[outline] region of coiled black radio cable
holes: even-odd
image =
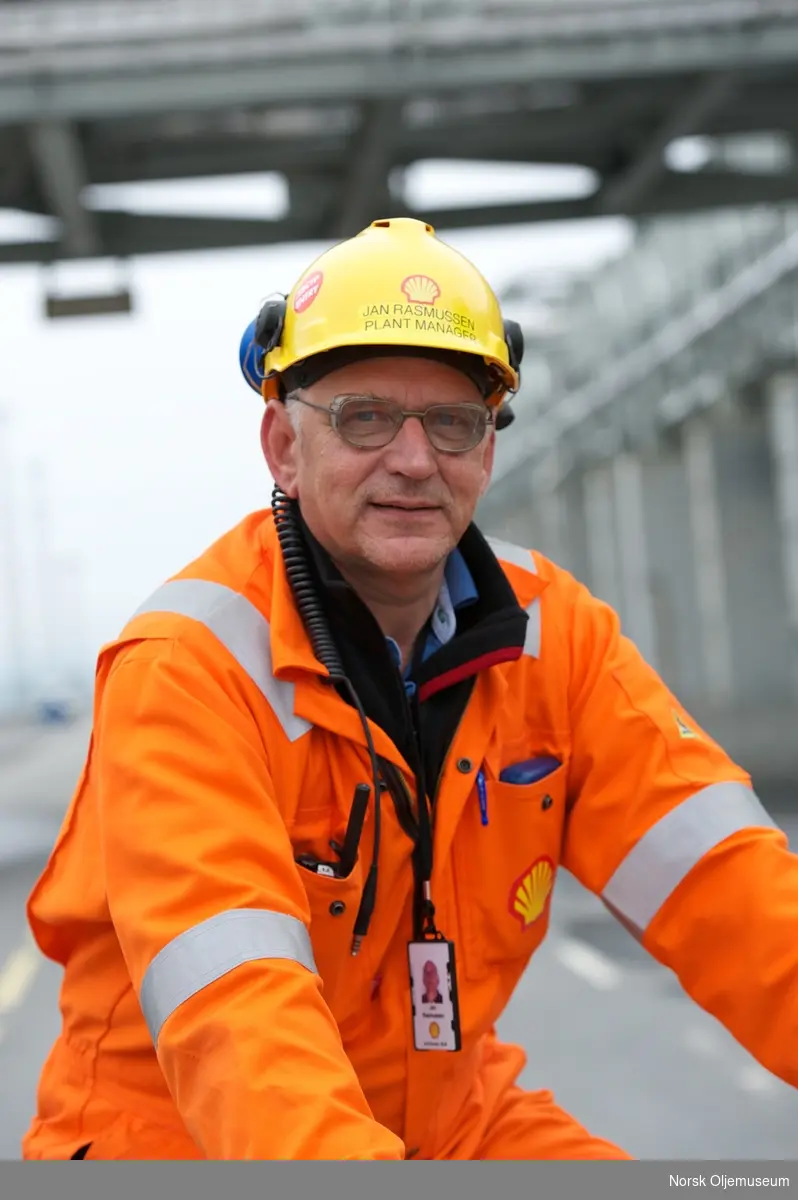
[[[299,523],[296,504],[275,484],[272,496],[272,513],[289,583],[316,657],[329,672],[330,682],[341,686],[345,690],[358,714],[364,731],[371,763],[375,807],[374,812],[374,833],[372,857],[353,931],[351,955],[356,956],[368,931],[376,902],[381,823],[380,776],[376,752],[365,711],[354,687],[346,674],[314,584]],[[350,860],[356,852],[365,813],[363,804],[359,800],[359,790],[368,785],[358,784],[344,841]]]

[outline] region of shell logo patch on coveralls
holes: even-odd
[[[521,922],[525,930],[540,917],[544,910],[552,890],[554,878],[554,866],[550,857],[542,856],[536,860],[524,875],[514,883],[510,896],[510,910]]]

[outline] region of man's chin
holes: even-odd
[[[376,539],[369,539],[366,548],[367,556],[374,566],[381,570],[396,574],[414,574],[436,568],[447,556],[453,548],[451,534],[448,532],[435,535],[411,535],[398,533]]]

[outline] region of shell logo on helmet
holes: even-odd
[[[410,302],[432,305],[441,294],[441,289],[435,280],[425,275],[414,275],[405,278],[401,286],[402,291]]]
[[[509,903],[511,913],[519,919],[524,929],[528,928],[542,915],[552,891],[554,879],[554,863],[545,855],[536,860],[520,879],[515,881],[511,889]]]

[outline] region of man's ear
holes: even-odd
[[[261,447],[269,470],[276,484],[291,499],[296,499],[298,495],[297,471],[296,462],[297,436],[286,409],[280,401],[271,401],[266,405],[261,424]]]

